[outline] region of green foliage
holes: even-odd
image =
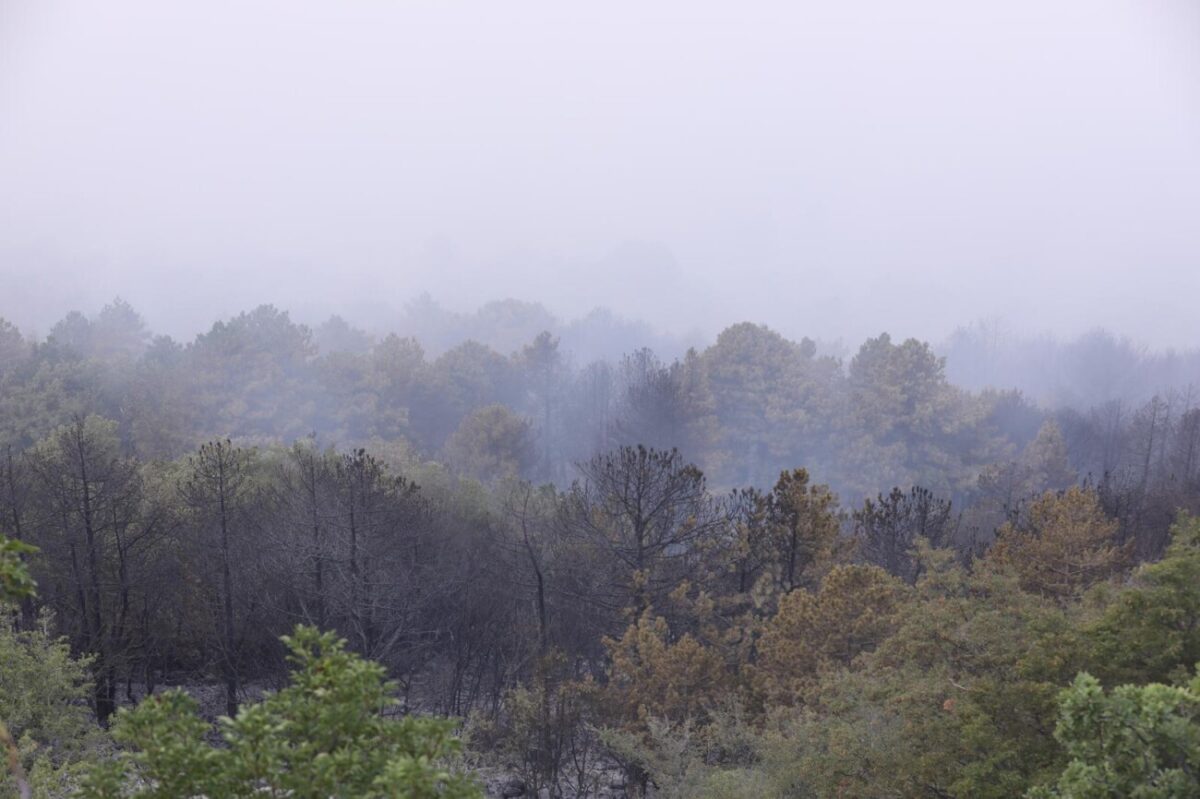
[[[806,339],[796,344],[767,327],[746,322],[726,328],[700,357],[707,380],[712,410],[718,428],[714,434],[722,451],[711,459],[722,464],[721,475],[727,483],[744,482],[762,485],[779,473],[775,463],[787,462],[805,452],[805,462],[813,467],[812,453],[824,451],[831,420],[838,405],[841,374],[840,364],[830,358],[816,358],[814,342]]]
[[[1135,574],[1132,586],[1118,594],[1103,616],[1088,632],[1095,648],[1093,673],[1109,682],[1158,682],[1179,681],[1200,659],[1200,517],[1181,514],[1172,528],[1170,545],[1162,561],[1142,566]]]
[[[1121,685],[1106,695],[1097,679],[1083,672],[1060,697],[1060,717],[1055,734],[1071,759],[1054,785],[1029,792],[1032,798],[1093,799],[1180,799],[1200,796],[1200,675],[1187,686],[1171,686],[1155,683],[1144,685]]]
[[[288,314],[269,305],[263,305],[228,320],[216,322],[208,332],[197,337],[189,353],[192,370],[191,378],[196,395],[208,412],[206,434],[216,430],[232,436],[273,434],[295,437],[307,432],[300,414],[311,411],[311,399],[302,389],[311,358],[315,355],[309,328],[292,322]]]
[[[397,704],[382,667],[345,650],[344,642],[303,625],[284,639],[295,667],[290,685],[256,704],[243,707],[235,719],[221,719],[222,747],[208,741],[209,726],[199,717],[197,703],[181,691],[169,691],[145,700],[136,709],[121,711],[113,731],[114,738],[129,749],[117,760],[92,771],[81,795],[95,799],[130,796],[158,799],[250,797],[264,794],[316,799],[333,796],[421,799],[468,799],[479,795],[476,788],[447,764],[458,748],[451,720],[392,715]]]
[[[834,551],[838,536],[837,499],[826,485],[812,484],[807,470],[802,468],[783,472],[770,493],[766,495],[764,508],[765,560],[776,573],[779,587],[783,592],[791,591],[803,585],[812,585],[819,567],[826,565]]]
[[[864,343],[849,364],[846,382],[852,419],[838,419],[850,431],[842,466],[858,477],[847,476],[864,493],[872,493],[875,486],[920,484],[944,494],[964,488],[976,480],[978,459],[996,451],[997,443],[983,421],[985,404],[950,384],[945,376],[945,362],[929,345],[911,338],[898,345],[885,333]]]
[[[735,703],[728,703],[713,711],[705,724],[701,725],[690,719],[675,724],[663,718],[648,717],[644,732],[636,734],[611,727],[601,731],[601,737],[608,751],[631,772],[644,775],[646,782],[657,786],[656,796],[665,799],[765,799],[783,796],[768,772],[756,767],[763,740],[761,732],[750,725],[742,708]]]
[[[102,743],[102,736],[95,726],[86,703],[89,692],[89,662],[72,657],[67,643],[48,634],[49,618],[44,616],[35,630],[17,631],[9,621],[0,622],[0,736],[6,724],[15,747],[20,770],[29,775],[35,794],[41,796],[52,787],[68,780],[75,765],[90,757]],[[8,795],[13,786],[0,777],[0,795]]]
[[[823,672],[799,708],[774,713],[762,742],[761,769],[783,795],[820,797],[941,796],[1008,799],[1062,766],[1057,746],[1051,735],[1057,691],[1079,665],[1079,648],[1071,618],[1061,609],[1019,589],[1012,574],[967,571],[948,552],[921,551],[923,575],[909,598],[897,609],[895,632],[842,669]],[[794,643],[800,652],[806,646],[801,638]]]
[[[505,477],[516,477],[530,469],[535,460],[534,441],[530,424],[502,405],[490,405],[479,409],[466,416],[447,444],[446,451],[449,462],[462,473],[486,482]]]
[[[0,535],[0,605],[7,601],[19,600],[35,595],[36,585],[26,566],[24,557],[37,552],[37,548],[19,541]]]
[[[935,434],[943,432],[945,424],[954,417],[949,412],[955,397],[945,377],[945,359],[937,356],[927,344],[911,339],[895,345],[886,332],[878,337],[865,341],[849,364],[849,378],[857,411],[868,428],[883,440],[910,433]]]

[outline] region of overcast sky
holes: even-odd
[[[1195,0],[894,0],[578,3],[256,0],[0,0],[0,315],[42,332],[70,307],[94,310],[117,293],[134,303],[157,330],[188,336],[217,317],[267,301],[307,314],[399,307],[423,289],[454,309],[508,296],[542,301],[564,316],[601,304],[672,330],[713,330],[742,318],[766,322],[789,334],[853,340],[884,330],[938,340],[960,323],[1001,316],[1018,329],[1065,334],[1102,324],[1154,345],[1200,345],[1200,3]]]

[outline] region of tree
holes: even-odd
[[[334,403],[333,414],[355,441],[375,436],[391,440],[411,433],[410,409],[421,401],[429,370],[422,347],[416,340],[391,334],[375,345],[365,359],[348,358],[343,361],[327,357],[325,381]]]
[[[0,603],[21,600],[34,595],[35,583],[29,573],[25,561],[25,557],[36,552],[36,547],[0,535]]]
[[[247,588],[243,557],[248,554],[251,474],[255,459],[254,451],[235,446],[228,440],[205,443],[188,461],[189,470],[181,486],[182,497],[192,511],[202,547],[216,552],[218,574],[215,583],[219,606],[218,638],[215,642],[220,656],[220,668],[225,686],[227,714],[233,717],[237,712],[240,683],[239,666],[241,643],[238,626],[239,616],[237,609]]]
[[[23,557],[36,551],[33,547],[0,535],[0,612],[4,611],[8,602],[30,598],[35,590],[35,584],[26,567]],[[6,702],[0,701],[0,747],[4,748],[7,767],[13,781],[22,799],[28,799],[31,795],[24,765],[21,761],[21,753],[5,720],[11,715]],[[14,670],[7,658],[0,658],[0,664],[5,666],[4,675]]]
[[[945,360],[935,354],[929,345],[911,338],[898,345],[885,333],[864,343],[849,364],[847,382],[851,412],[850,428],[860,438],[844,457],[848,465],[889,485],[920,484],[946,494],[966,488],[978,473],[977,462],[987,463],[995,442],[982,422],[987,411],[983,403],[951,385],[945,377]]]
[[[973,497],[971,512],[972,521],[988,535],[1005,523],[1018,521],[1024,504],[1048,491],[1062,491],[1076,484],[1078,477],[1070,465],[1066,444],[1058,425],[1052,420],[1043,423],[1037,433],[1016,459],[990,465],[981,471]]]
[[[53,326],[47,338],[47,345],[53,349],[76,357],[85,358],[93,355],[93,334],[91,321],[82,313],[78,311],[71,311],[62,319]]]
[[[764,768],[782,795],[857,797],[861,799],[886,796],[969,797],[973,799],[1008,799],[1062,769],[1061,753],[1052,735],[1056,696],[1062,684],[1081,667],[1084,650],[1077,633],[1078,621],[1057,605],[1020,590],[1013,574],[966,570],[950,553],[921,546],[922,574],[907,600],[897,608],[894,631],[846,668],[826,671],[807,694],[809,701],[782,719],[779,729],[764,741]]]
[[[351,326],[343,317],[335,314],[331,316],[318,326],[314,332],[313,339],[319,351],[324,354],[336,352],[364,355],[368,353],[372,345],[371,337],[363,331]]]
[[[202,418],[212,410],[204,406],[204,392],[197,390],[204,377],[191,367],[191,353],[168,336],[156,336],[131,370],[122,391],[121,406],[125,412],[122,417],[127,420],[128,435],[135,453],[144,460],[161,460],[178,458],[191,451],[199,441],[199,431],[205,426]]]
[[[400,796],[416,799],[471,799],[482,795],[469,779],[451,770],[446,763],[458,749],[451,721],[389,714],[397,703],[384,668],[345,650],[345,641],[303,626],[283,639],[294,667],[289,686],[221,721],[221,745],[208,741],[210,726],[199,717],[197,703],[178,689],[150,697],[133,710],[123,710],[112,734],[127,748],[115,761],[95,768],[86,781],[81,795],[86,799],[206,797],[210,799],[231,799],[264,793],[307,799],[346,796],[381,799]]]
[[[431,452],[441,448],[466,418],[486,407],[516,408],[521,398],[521,383],[516,365],[509,359],[477,341],[467,341],[444,353],[429,367],[420,400],[412,406],[412,423],[414,436]]]
[[[729,674],[721,657],[688,634],[673,640],[666,619],[643,614],[636,622],[630,625],[620,639],[609,639],[606,643],[612,661],[606,691],[612,698],[612,707],[624,720],[643,723],[650,716],[680,721],[701,716],[726,693]]]
[[[828,561],[833,555],[839,532],[839,523],[836,515],[837,499],[826,485],[811,484],[807,470],[801,468],[783,472],[770,493],[765,495],[763,512],[766,556],[765,560],[774,569],[779,589],[785,593],[813,583],[816,568]]]
[[[16,630],[8,620],[0,620],[0,757],[6,754],[12,782],[0,777],[0,794],[30,797],[36,789],[38,796],[59,795],[75,766],[93,756],[101,738],[87,705],[91,692],[89,660],[73,658],[68,641],[52,637],[47,630],[50,619],[47,613],[38,629]],[[0,587],[0,607],[3,599]]]
[[[594,759],[599,755],[589,723],[597,693],[597,683],[590,679],[578,680],[564,679],[566,657],[559,651],[539,660],[528,687],[519,685],[506,693],[504,700],[504,713],[495,725],[481,724],[473,732],[472,743],[479,739],[481,733],[486,734],[488,745],[509,763],[516,763],[529,795],[543,795],[543,791],[549,791],[551,796],[586,796],[597,778],[594,772]]]
[[[605,564],[610,571],[609,584],[602,602],[612,610],[630,607],[638,617],[668,594],[687,573],[687,563],[697,557],[696,545],[717,532],[722,522],[718,510],[708,495],[703,474],[694,466],[684,463],[677,450],[666,452],[640,447],[623,447],[578,465],[584,482],[575,482],[567,498],[570,530],[600,553],[596,564]]]
[[[992,565],[1012,567],[1019,576],[1023,589],[1061,600],[1078,598],[1085,589],[1122,571],[1130,561],[1130,547],[1117,545],[1117,523],[1105,516],[1095,493],[1074,487],[1061,494],[1047,492],[1033,503],[1025,520],[1018,525],[1006,524],[999,532],[997,541],[987,554],[986,561]]]
[[[706,349],[700,359],[706,384],[704,390],[711,393],[711,411],[720,424],[720,447],[728,457],[728,467],[721,475],[731,484],[760,484],[773,478],[777,463],[802,462],[813,465],[818,456],[828,451],[826,439],[836,407],[841,378],[840,364],[829,358],[818,358],[813,341],[792,342],[765,326],[742,322],[721,332],[713,346]]]
[[[618,375],[623,395],[617,421],[617,433],[625,443],[638,444],[660,448],[680,445],[681,429],[676,414],[678,410],[674,384],[669,367],[661,362],[649,348],[643,347],[623,357],[618,368]]]
[[[651,734],[657,722],[678,724],[704,723],[730,691],[732,675],[720,654],[687,633],[674,639],[665,618],[653,617],[647,610],[628,628],[620,639],[605,639],[611,662],[608,682],[602,691],[603,712],[618,733],[630,734],[642,744],[635,749],[648,749],[651,744]],[[642,751],[638,757],[622,757],[624,747],[609,746],[609,752],[617,758],[630,778],[640,784],[641,794],[645,794],[649,776],[643,765],[646,759]]]
[[[310,380],[311,362],[316,353],[307,327],[293,323],[288,314],[269,305],[263,305],[225,321],[216,322],[207,334],[200,335],[188,349],[188,364],[194,373],[195,389],[202,404],[208,411],[206,430],[209,435],[217,431],[227,435],[260,435],[295,436],[311,429],[308,418],[315,406]]]
[[[721,566],[730,575],[731,583],[726,591],[735,602],[738,597],[746,599],[770,565],[770,551],[766,543],[768,539],[764,529],[766,500],[762,492],[753,487],[733,490],[725,500],[725,511],[728,521],[722,548],[716,554]]]
[[[1183,413],[1178,425],[1171,467],[1186,491],[1195,492],[1200,488],[1200,408],[1191,408]]]
[[[535,444],[529,423],[502,405],[489,405],[474,411],[466,416],[447,444],[446,453],[448,462],[462,473],[487,482],[504,477],[520,477],[529,471],[536,458]]]
[[[295,572],[307,572],[308,587],[290,586],[295,590],[298,613],[320,629],[327,626],[329,607],[329,591],[337,561],[334,557],[332,537],[336,514],[334,477],[339,459],[333,451],[321,451],[312,438],[292,444],[280,462],[275,488],[279,509],[286,519],[277,548],[288,556]],[[299,529],[306,531],[307,535],[298,534]]]
[[[24,363],[31,355],[31,345],[26,341],[17,327],[7,320],[0,316],[0,378],[14,371]]]
[[[816,593],[798,588],[780,599],[778,612],[766,622],[757,646],[758,659],[752,670],[754,681],[760,693],[769,699],[771,706],[792,704],[804,700],[822,672],[835,667],[848,667],[860,654],[874,649],[896,629],[897,615],[905,595],[903,584],[877,567],[861,565],[836,566],[822,581]]]
[[[395,645],[404,632],[406,620],[402,614],[383,613],[387,609],[403,604],[405,597],[396,595],[402,577],[412,579],[411,571],[398,569],[405,560],[411,568],[419,541],[413,529],[423,516],[425,508],[417,485],[402,476],[391,473],[384,463],[360,448],[342,455],[335,463],[333,475],[336,508],[337,560],[342,570],[339,580],[339,623],[358,649],[367,656],[382,657]]]
[[[118,297],[105,306],[91,323],[91,348],[93,356],[102,360],[135,359],[145,351],[151,337],[140,314],[127,302]]]
[[[472,316],[463,320],[465,324],[458,334],[463,338],[492,342],[494,347],[501,352],[513,352],[524,342],[547,331],[555,330],[560,326],[554,316],[540,303],[508,298],[487,303],[478,308]]]
[[[1108,682],[1182,682],[1193,667],[1200,662],[1200,518],[1181,514],[1171,530],[1171,543],[1161,562],[1142,565],[1133,575],[1132,584],[1117,594],[1105,610],[1103,616],[1089,627],[1088,636],[1095,647],[1090,671]]]
[[[604,360],[589,364],[578,372],[570,385],[570,395],[564,409],[564,426],[568,433],[564,454],[573,462],[589,458],[596,453],[607,450],[618,440],[617,421],[619,398],[618,378],[614,367]]]
[[[1030,799],[1102,799],[1128,797],[1139,799],[1183,799],[1200,795],[1200,675],[1184,686],[1156,684],[1119,686],[1106,695],[1097,679],[1083,672],[1059,698],[1060,716],[1055,735],[1071,759],[1055,784],[1029,792]]]
[[[1066,444],[1060,429],[1054,421],[1046,421],[1039,429],[1035,438],[1024,449],[1021,460],[1028,494],[1050,491],[1062,491],[1074,485],[1078,479],[1076,471],[1071,467]]]
[[[880,494],[877,500],[866,499],[862,508],[853,513],[855,533],[863,558],[912,584],[919,577],[919,562],[915,552],[918,539],[923,539],[936,549],[952,545],[955,528],[951,502],[935,497],[928,489],[913,487],[906,493],[896,486],[887,496]]]
[[[85,704],[92,692],[88,677],[88,661],[72,658],[68,641],[51,638],[46,629],[49,616],[42,617],[40,626],[25,630],[16,629],[12,617],[6,618],[9,603],[33,598],[37,586],[27,569],[24,557],[37,553],[37,548],[0,535],[0,741],[9,777],[0,777],[0,789],[12,788],[21,799],[31,799],[36,787],[40,796],[47,785],[58,780],[71,764],[84,758],[97,737]]]
[[[136,584],[132,568],[135,552],[151,543],[157,526],[152,515],[145,514],[140,477],[134,462],[121,454],[114,421],[88,415],[60,428],[38,445],[29,461],[38,478],[41,507],[36,538],[48,560],[56,566],[46,582],[53,586],[56,611],[67,622],[76,651],[92,655],[94,692],[93,703],[98,719],[104,725],[114,710],[118,670],[130,649],[134,590],[146,590],[148,586]]]
[[[537,617],[538,656],[546,657],[550,651],[549,571],[553,554],[552,525],[558,499],[551,485],[536,490],[530,483],[519,481],[510,488],[503,502],[503,511],[508,520],[512,538],[509,550],[519,565],[514,570],[518,574],[527,569],[530,576],[529,586],[533,594]]]
[[[556,415],[564,380],[565,367],[559,348],[559,339],[544,331],[522,350],[516,359],[524,378],[530,410],[538,421],[538,431],[541,442],[541,473],[543,478],[550,479],[554,477],[555,468],[554,449],[558,442],[557,429],[558,419]]]

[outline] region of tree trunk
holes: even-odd
[[[236,715],[238,708],[238,675],[234,660],[235,643],[234,628],[234,614],[232,594],[232,579],[230,561],[230,547],[223,467],[219,467],[221,470],[218,477],[218,491],[221,537],[223,608],[224,679],[226,689],[227,715],[232,718]]]

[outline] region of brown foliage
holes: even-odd
[[[1117,544],[1118,523],[1105,515],[1094,492],[1074,487],[1062,493],[1046,492],[1031,505],[1027,519],[1018,524],[1007,523],[999,530],[997,541],[987,554],[986,563],[993,567],[1005,567],[1015,570],[1024,590],[1063,600],[1077,597],[1089,587],[1122,571],[1131,563],[1132,551],[1130,546]]]

